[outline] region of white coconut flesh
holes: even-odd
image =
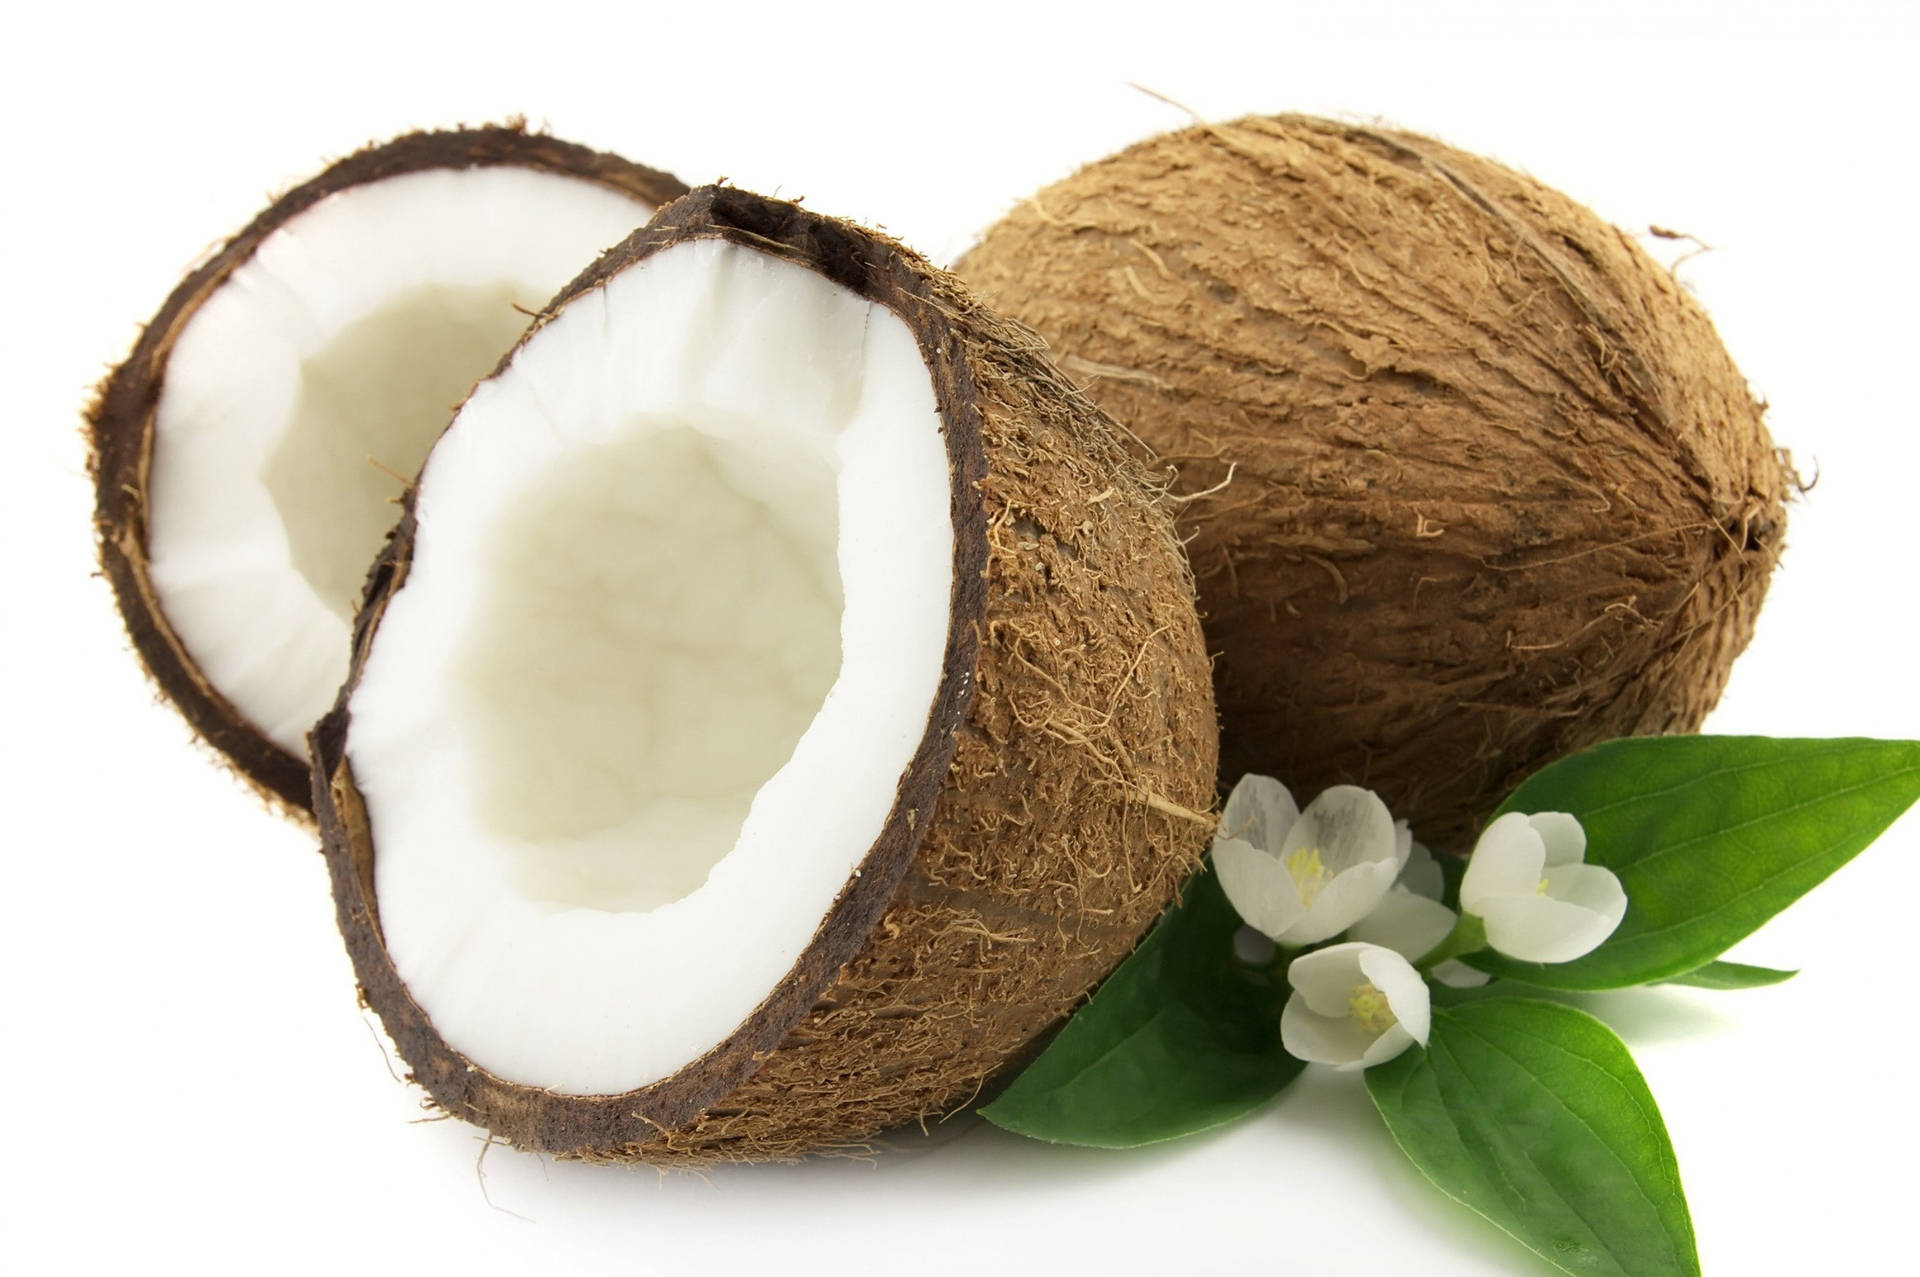
[[[332,702],[346,674],[351,621],[367,568],[399,514],[397,501],[462,396],[491,370],[528,324],[528,317],[602,250],[648,219],[650,206],[589,181],[520,166],[422,170],[336,191],[280,226],[191,316],[171,352],[156,413],[147,516],[150,576],[162,611],[203,677],[272,742],[304,758],[306,732]]]
[[[719,240],[692,240],[655,252],[569,304],[467,401],[421,473],[411,568],[383,614],[351,703],[346,754],[370,816],[380,928],[396,970],[443,1040],[477,1065],[507,1080],[569,1094],[618,1094],[669,1076],[727,1038],[789,972],[883,830],[901,780],[927,729],[948,638],[954,547],[948,458],[930,374],[911,332],[893,313],[801,266]]]

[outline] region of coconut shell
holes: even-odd
[[[686,192],[678,179],[620,158],[527,130],[521,121],[509,125],[410,134],[350,155],[279,198],[181,281],[143,331],[129,357],[102,382],[84,416],[96,497],[94,522],[100,560],[133,646],[161,695],[181,713],[195,733],[272,804],[302,818],[310,817],[309,761],[270,741],[205,679],[162,611],[149,574],[147,500],[155,417],[174,344],[204,302],[282,225],[326,197],[356,186],[421,170],[505,165],[531,168],[581,178],[659,206]]]
[[[780,1158],[860,1144],[882,1130],[964,1105],[1114,967],[1170,902],[1209,840],[1217,744],[1207,665],[1189,575],[1170,520],[1105,417],[1043,358],[1031,336],[984,309],[959,282],[885,236],[744,191],[707,187],[674,204],[567,288],[546,311],[550,316],[648,255],[694,239],[722,238],[800,264],[894,311],[915,335],[932,378],[950,461],[955,546],[951,617],[941,681],[929,721],[881,834],[788,975],[728,1038],[675,1075],[625,1095],[578,1097],[550,1093],[489,1075],[444,1042],[397,976],[382,941],[373,881],[378,849],[347,755],[350,698],[391,597],[404,587],[416,535],[411,506],[371,575],[357,630],[351,680],[315,733],[315,801],[344,937],[362,989],[419,1081],[441,1107],[522,1148],[584,1158],[678,1162]]]
[[[1765,430],[1761,410],[1697,302],[1626,235],[1570,199],[1498,164],[1411,134],[1288,115],[1195,127],[1142,142],[1040,192],[987,233],[956,269],[991,303],[1038,331],[1093,399],[1131,429],[1155,466],[1172,471],[1216,670],[1224,774],[1271,773],[1307,794],[1340,781],[1372,786],[1435,845],[1462,847],[1512,786],[1543,763],[1609,737],[1695,730],[1715,703],[1752,629],[1781,546],[1793,473]]]

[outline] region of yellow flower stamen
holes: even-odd
[[[1543,877],[1536,886],[1535,891],[1537,895],[1547,895],[1549,887],[1548,879]]]
[[[1284,864],[1299,894],[1303,906],[1310,909],[1327,884],[1329,876],[1323,862],[1321,850],[1316,846],[1295,851],[1286,857]]]
[[[1398,1023],[1385,994],[1370,982],[1364,982],[1353,987],[1348,1000],[1349,1014],[1354,1021],[1369,1032],[1378,1035]]]

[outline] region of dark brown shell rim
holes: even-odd
[[[110,583],[132,644],[156,684],[197,733],[270,800],[297,814],[309,813],[310,778],[307,760],[272,743],[202,676],[163,612],[150,580],[147,537],[147,486],[152,453],[154,419],[171,353],[181,332],[198,310],[275,230],[322,199],[355,186],[427,169],[520,166],[589,180],[661,207],[683,194],[687,187],[670,175],[512,124],[471,129],[419,132],[361,150],[281,196],[176,287],[144,329],[130,356],[103,381],[85,415],[90,467],[95,486],[95,531],[102,570]]]
[[[730,187],[704,187],[675,202],[564,289],[522,341],[528,341],[568,303],[656,252],[690,241],[720,238],[809,268],[898,315],[914,334],[932,379],[949,457],[955,549],[948,635],[941,677],[925,732],[901,781],[883,830],[788,974],[730,1036],[692,1063],[650,1086],[611,1096],[560,1095],[499,1078],[478,1067],[442,1040],[400,979],[383,944],[374,889],[375,850],[367,816],[346,753],[351,726],[348,706],[387,603],[404,583],[416,534],[411,504],[372,572],[358,621],[350,676],[337,702],[312,733],[314,799],[335,896],[337,914],[366,1002],[376,1011],[419,1081],[445,1109],[526,1147],[555,1152],[619,1148],[683,1126],[753,1073],[832,984],[839,970],[862,946],[898,890],[933,814],[970,704],[986,600],[987,530],[977,486],[987,471],[978,397],[960,339],[927,284],[927,266],[854,226]]]

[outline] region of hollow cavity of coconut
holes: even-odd
[[[571,1156],[658,1161],[785,1157],[842,1146],[965,1103],[1124,956],[1199,861],[1214,784],[1217,737],[1192,585],[1170,523],[1102,417],[1032,347],[945,276],[885,237],[738,190],[705,187],[671,206],[564,291],[495,376],[478,386],[431,453],[402,523],[373,570],[354,645],[351,681],[314,734],[316,803],[343,931],[363,992],[434,1101],[518,1146]]]
[[[415,134],[359,152],[284,195],[178,285],[88,411],[100,556],[134,646],[162,693],[235,769],[273,800],[304,813],[311,798],[304,738],[345,679],[352,613],[370,564],[399,515],[398,499],[456,404],[526,329],[529,314],[608,246],[686,188],[667,175],[515,126]]]
[[[1747,642],[1781,543],[1791,473],[1772,445],[1755,402],[1697,303],[1625,235],[1566,197],[1496,164],[1417,136],[1293,116],[1197,127],[1145,141],[1044,190],[987,233],[956,269],[992,304],[1041,333],[1064,369],[1178,477],[1180,523],[1196,573],[1222,717],[1222,773],[1268,772],[1307,793],[1339,781],[1371,785],[1430,842],[1460,847],[1518,779],[1550,759],[1611,736],[1694,730],[1718,698],[1732,661]]]

